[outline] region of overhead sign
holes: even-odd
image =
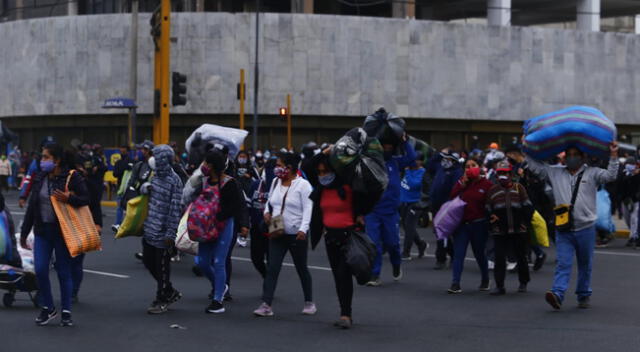
[[[110,109],[117,108],[126,109],[137,108],[137,105],[133,99],[127,98],[112,98],[105,100],[105,101],[102,107],[102,108],[106,109]]]

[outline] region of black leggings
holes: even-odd
[[[251,231],[251,236],[250,247],[251,259],[255,269],[259,272],[263,279],[266,277],[267,268],[266,263],[268,256],[269,241],[268,237],[263,234],[262,227],[253,225]]]
[[[494,251],[495,259],[494,276],[497,288],[503,288],[506,274],[506,267],[507,253],[509,248],[513,248],[513,251],[516,256],[519,280],[520,284],[527,284],[530,280],[529,270],[527,257],[528,251],[528,234],[493,235],[494,245]]]
[[[325,241],[327,254],[333,275],[339,302],[341,311],[341,316],[346,316],[351,318],[352,314],[353,284],[352,273],[346,262],[345,249],[348,237],[348,232],[341,230],[328,230],[325,236]]]
[[[410,255],[411,248],[414,243],[419,246],[424,242],[420,237],[417,230],[418,222],[419,218],[421,214],[422,210],[416,207],[417,203],[404,203],[401,209],[401,221],[404,231],[403,255]]]
[[[296,236],[286,234],[278,238],[269,240],[269,261],[266,275],[263,286],[263,301],[270,306],[272,303],[278,279],[286,253],[290,252],[303,289],[305,302],[312,302],[312,279],[307,265],[308,249],[308,239],[302,240],[296,240]]]
[[[165,249],[155,247],[149,244],[144,239],[142,240],[143,248],[143,262],[148,271],[149,271],[157,283],[156,300],[162,302],[166,302],[168,298],[173,292],[174,290],[170,281],[170,253]]]

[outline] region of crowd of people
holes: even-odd
[[[173,143],[161,146],[145,140],[132,150],[127,146],[120,147],[120,157],[113,169],[119,191],[116,220],[111,229],[116,233],[125,216],[128,201],[142,194],[149,195],[149,211],[143,229],[141,252],[135,253],[157,283],[155,296],[147,310],[148,314],[163,314],[183,296],[171,283],[171,262],[180,256],[174,245],[180,219],[187,212],[209,211],[210,221],[200,217],[207,227],[194,258],[193,273],[210,281],[211,289],[205,313],[224,313],[226,301],[231,301],[232,253],[236,244],[249,245],[252,263],[262,279],[262,302],[253,313],[259,317],[274,316],[273,301],[283,261],[289,251],[303,290],[303,315],[314,315],[313,283],[307,262],[309,248],[315,249],[324,236],[327,256],[333,275],[341,312],[334,325],[342,330],[352,327],[353,273],[347,263],[345,246],[354,229],[363,230],[377,248],[368,287],[380,286],[384,253],[388,255],[394,282],[403,279],[402,263],[412,260],[413,244],[422,258],[430,241],[417,230],[428,223],[446,202],[458,197],[466,203],[461,224],[452,236],[436,241],[434,270],[453,269],[449,294],[460,294],[466,251],[470,244],[481,274],[478,289],[496,295],[506,295],[505,277],[507,270],[518,271],[518,293],[525,293],[530,279],[529,264],[539,271],[548,256],[542,247],[531,242],[530,229],[534,211],[542,215],[558,253],[554,282],[544,299],[557,310],[565,300],[574,254],[578,264],[577,300],[581,308],[589,307],[590,285],[594,246],[605,244],[611,234],[596,230],[596,191],[604,186],[611,195],[612,211],[624,215],[631,230],[629,246],[638,246],[638,219],[640,196],[640,172],[635,154],[619,156],[616,144],[610,146],[610,160],[592,159],[574,147],[547,163],[532,159],[523,153],[518,141],[501,150],[495,142],[486,150],[456,151],[452,145],[428,156],[414,149],[405,138],[397,145],[382,142],[388,185],[379,200],[356,190],[335,170],[330,161],[333,145],[308,142],[299,152],[283,149],[278,151],[248,150],[231,155],[227,147],[217,144],[207,151],[203,161],[194,162]],[[20,236],[21,246],[27,248],[29,232],[35,232],[33,248],[41,311],[35,323],[47,326],[58,314],[52,295],[49,273],[53,253],[61,291],[61,326],[72,326],[72,303],[77,300],[82,280],[83,255],[71,258],[60,233],[60,226],[50,198],[75,206],[89,206],[97,229],[103,231],[101,204],[107,167],[101,145],[76,144],[68,151],[51,139],[45,141],[31,160],[22,161],[25,176],[20,192],[20,206],[27,209]],[[562,206],[569,207],[570,224],[557,227],[557,215]],[[0,182],[5,169],[4,157],[0,163]],[[401,228],[405,239],[401,244]],[[490,273],[493,268],[493,289]]]

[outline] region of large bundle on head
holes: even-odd
[[[239,151],[248,133],[244,130],[219,126],[211,124],[204,124],[193,132],[186,142],[186,150],[189,156],[189,161],[194,164],[198,164],[202,162],[207,151],[211,149],[217,144],[228,147],[229,153],[229,157],[234,158]]]
[[[570,147],[576,147],[588,155],[596,157],[606,157],[610,145],[616,138],[617,131],[614,123],[597,109],[583,106],[576,106],[536,117],[524,122],[525,139],[523,145],[524,151],[533,158],[544,160],[551,158]]]
[[[363,127],[369,137],[377,138],[382,144],[387,144],[398,145],[402,140],[405,130],[406,125],[404,119],[389,113],[383,108],[381,108],[373,114],[366,117]]]
[[[366,193],[370,194],[375,199],[379,198],[387,187],[388,181],[388,177],[384,162],[382,144],[375,138],[369,137],[367,133],[361,128],[354,128],[348,132],[336,142],[330,156],[329,160],[332,167],[341,177],[351,184],[354,191]]]

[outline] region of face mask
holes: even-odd
[[[500,184],[504,187],[508,187],[510,186],[512,181],[510,177],[506,175],[499,175],[498,178]]]
[[[478,167],[473,167],[466,169],[465,174],[466,172],[467,177],[472,180],[477,179],[480,175],[480,168]]]
[[[238,168],[237,173],[239,177],[240,177],[244,176],[247,172],[247,168]]]
[[[211,170],[209,167],[204,164],[203,164],[200,169],[203,175],[209,175]]]
[[[156,170],[156,162],[154,157],[152,156],[153,157],[149,158],[148,162],[149,166],[152,170]]]
[[[281,179],[283,179],[287,177],[289,173],[289,172],[288,168],[278,166],[274,168],[274,172],[275,176]]]
[[[453,161],[449,159],[444,159],[441,161],[441,165],[444,169],[448,169],[452,167],[453,165]]]
[[[248,160],[247,158],[243,157],[242,158],[238,158],[238,163],[241,164],[246,164]]]
[[[52,172],[55,168],[55,164],[54,162],[50,160],[45,160],[47,161],[41,161],[40,166],[42,171],[47,172]]]
[[[264,156],[263,155],[262,153],[257,153],[255,156],[255,158],[260,159]]]
[[[631,173],[636,169],[636,165],[632,164],[628,164],[624,166],[626,167],[625,168],[626,172],[630,174]]]
[[[318,179],[319,183],[324,186],[328,186],[332,184],[334,181],[336,176],[335,173],[330,173],[323,176],[319,176]]]
[[[566,158],[566,168],[573,171],[578,169],[583,165],[583,161],[582,157],[578,156],[570,156]]]

